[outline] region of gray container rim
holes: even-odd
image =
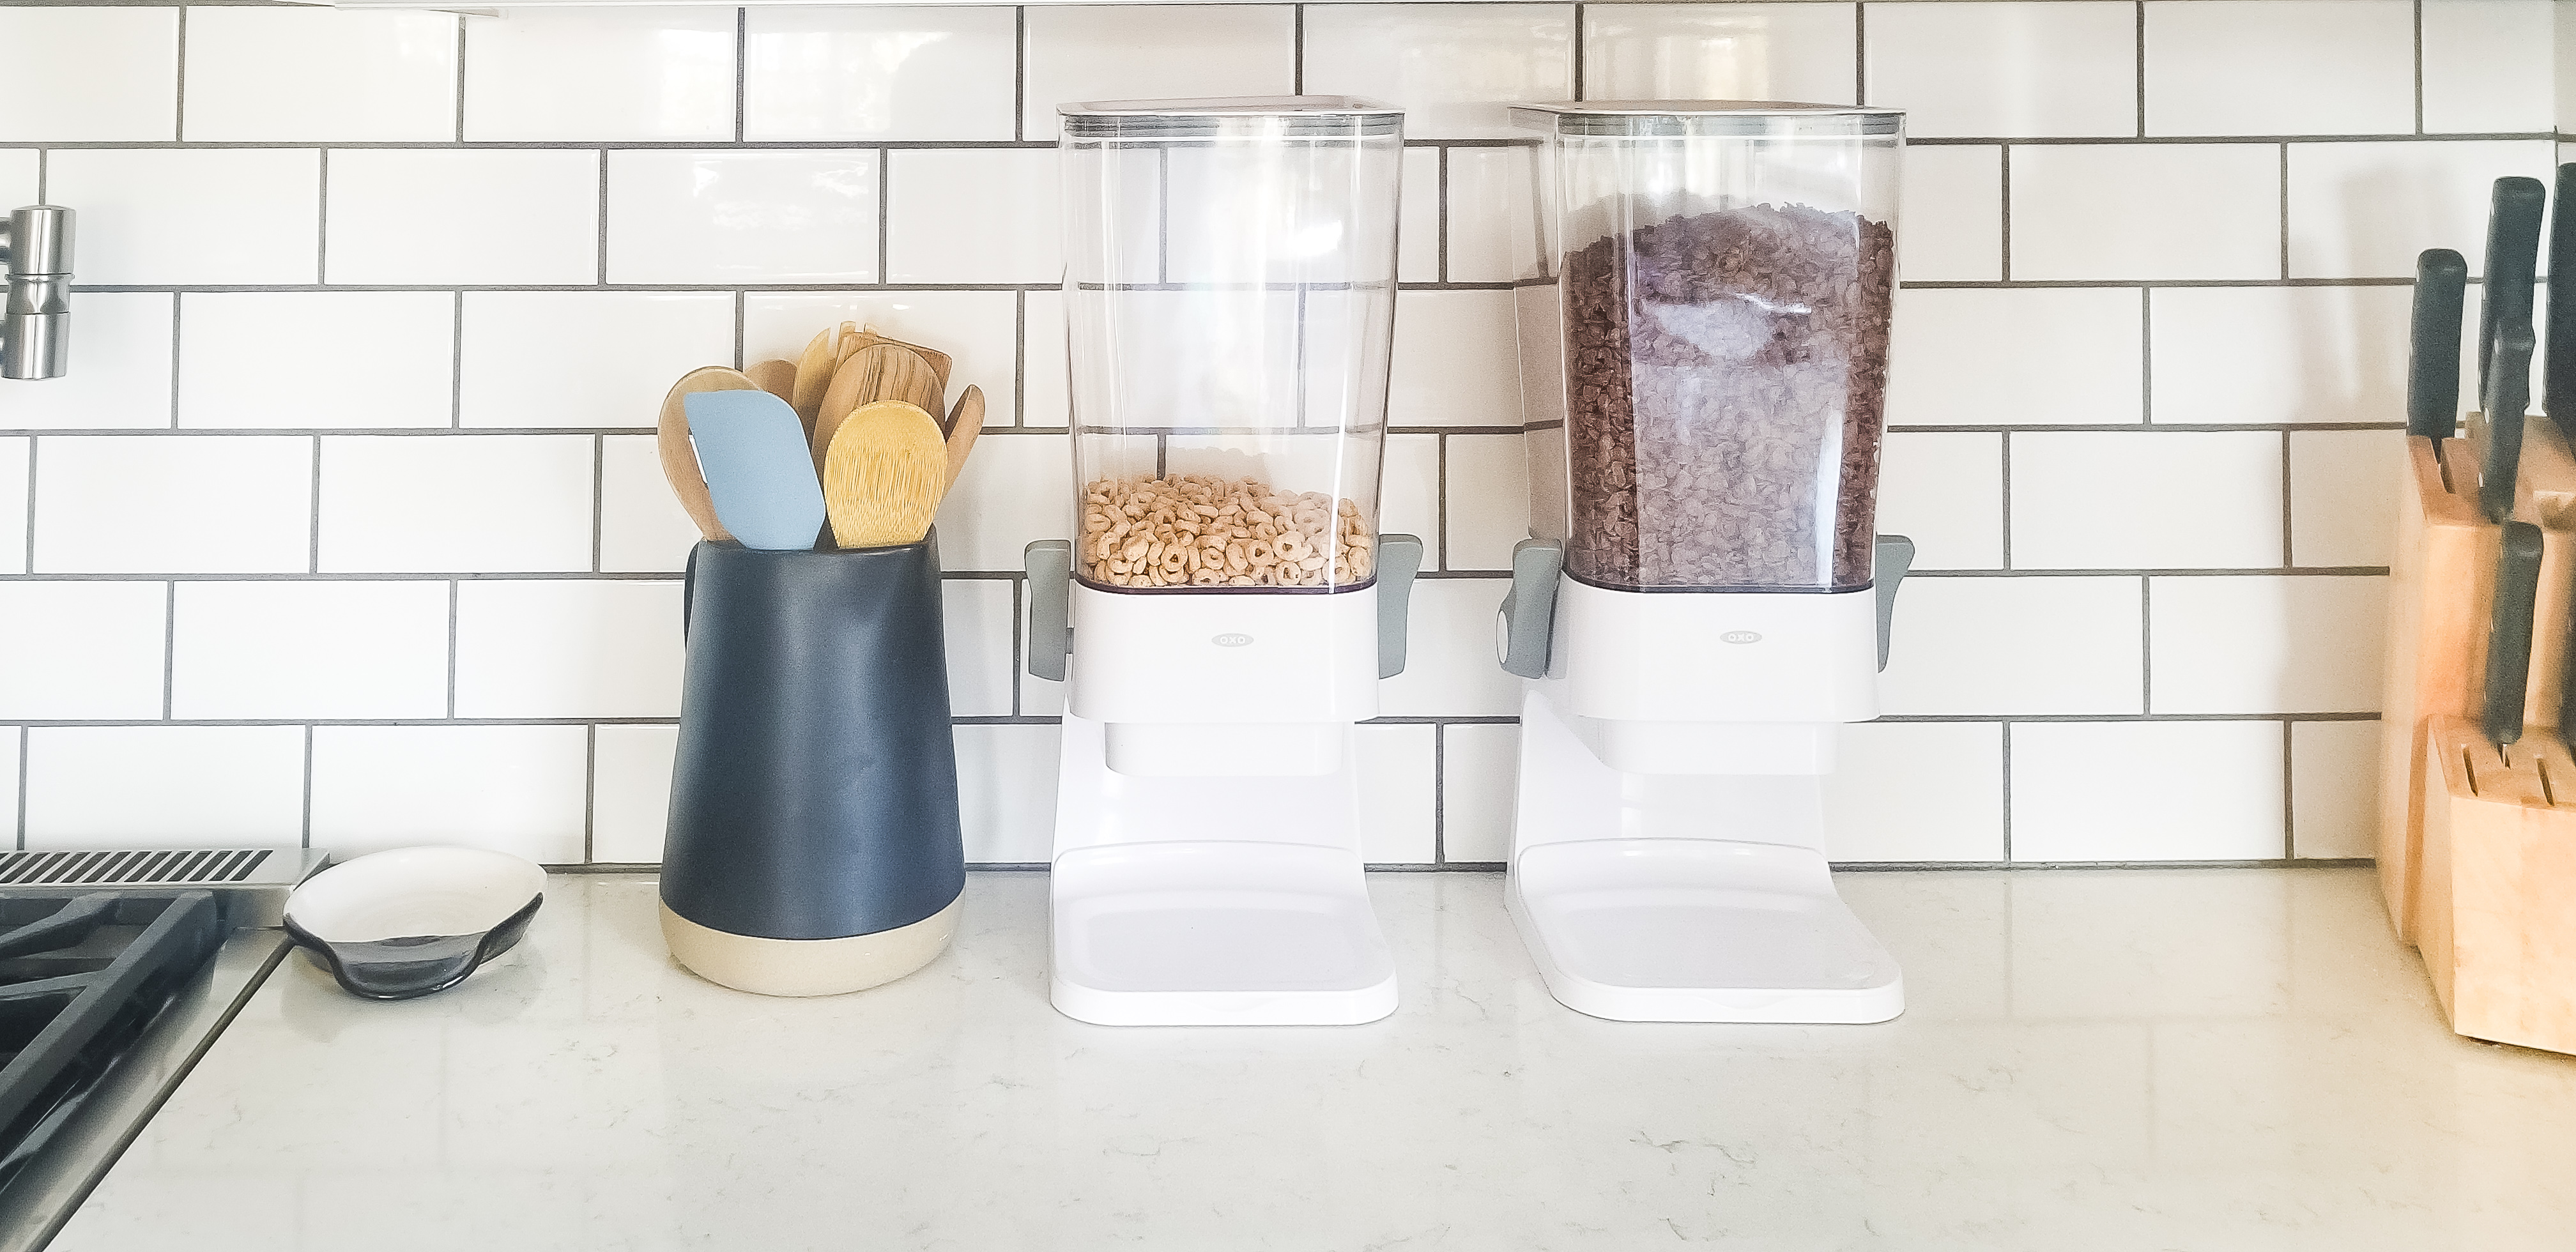
[[[1848,106],[1768,101],[1678,100],[1611,100],[1525,103],[1509,106],[1510,121],[1516,128],[1569,135],[1626,137],[1753,136],[1839,138],[1901,135],[1906,111]]]

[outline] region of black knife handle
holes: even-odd
[[[2549,293],[2544,329],[2543,410],[2565,430],[2576,428],[2576,217],[2562,212],[2551,224],[2547,272]],[[2557,201],[2563,205],[2576,190],[2576,162],[2560,166],[2556,174]]]
[[[2480,395],[2486,392],[2496,337],[2502,328],[2518,320],[2528,322],[2533,303],[2533,288],[2546,188],[2536,179],[2511,175],[2494,181],[2486,246],[2479,333]]]
[[[2537,582],[2543,547],[2540,529],[2529,523],[2510,521],[2503,524],[2487,659],[2483,728],[2489,741],[2501,747],[2519,740],[2528,679]]]
[[[2454,250],[2435,248],[2419,254],[2412,307],[2407,400],[2408,434],[2446,439],[2457,431],[2461,340],[2467,267],[2464,258]],[[2551,315],[2554,332],[2558,307],[2554,260]]]
[[[2479,495],[2482,511],[2490,521],[2503,522],[2512,511],[2529,394],[2529,369],[2534,343],[2527,319],[2504,326],[2494,347],[2496,369],[2481,404],[2487,431],[2480,474]]]

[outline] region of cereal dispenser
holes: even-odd
[[[1499,626],[1503,666],[1526,681],[1508,905],[1554,996],[1585,1013],[1628,1021],[1881,1022],[1902,1012],[1902,979],[1892,958],[1837,898],[1823,853],[1821,776],[1833,772],[1836,724],[1874,719],[1895,586],[1911,559],[1911,543],[1873,533],[1888,358],[1901,112],[1772,102],[1672,102],[1535,104],[1512,110],[1515,126],[1534,133],[1525,238],[1535,241],[1517,289],[1533,510]]]
[[[1421,544],[1376,530],[1394,292],[1401,112],[1338,96],[1084,103],[1061,106],[1076,538],[1030,545],[1031,672],[1068,682],[1052,885],[1052,1002],[1070,1017],[1105,1024],[1331,1024],[1376,1020],[1396,1006],[1393,967],[1363,886],[1349,726],[1378,714],[1377,680],[1402,668],[1403,606]]]

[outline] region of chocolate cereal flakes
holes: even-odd
[[[1611,587],[1740,587],[1855,588],[1869,583],[1895,266],[1893,230],[1856,213],[1766,204],[1672,218],[1602,239],[1566,257],[1563,277],[1572,520],[1566,567],[1580,578]]]

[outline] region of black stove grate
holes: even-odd
[[[191,850],[152,850],[0,852],[0,887],[41,886],[166,886],[209,885],[245,882],[271,855],[270,849],[199,849]]]
[[[0,1204],[6,1204],[6,1187],[75,1115],[98,1080],[169,1001],[176,988],[214,954],[224,930],[215,896],[211,892],[14,888],[0,892]]]

